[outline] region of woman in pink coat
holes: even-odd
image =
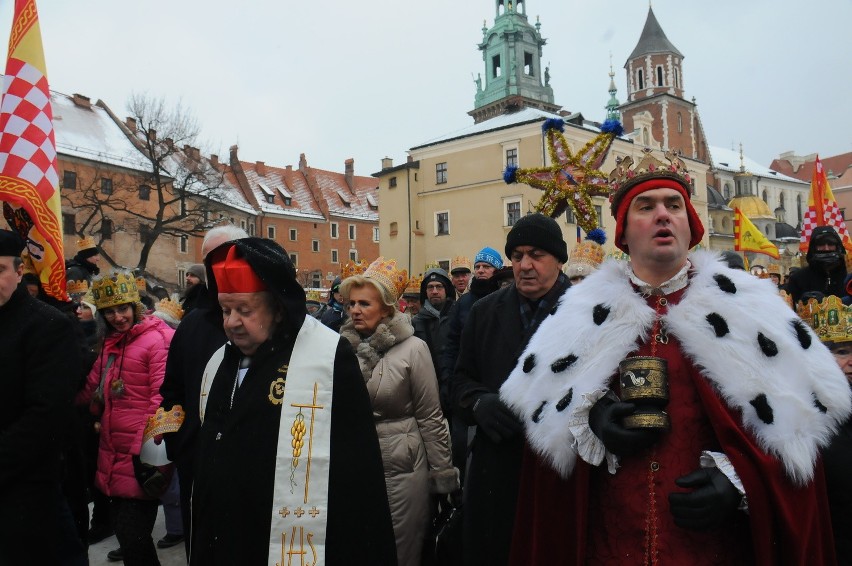
[[[113,526],[126,565],[159,565],[151,534],[156,519],[159,495],[168,485],[168,480],[159,468],[139,461],[143,434],[148,417],[154,414],[161,401],[160,386],[163,380],[168,349],[174,331],[160,318],[145,315],[133,277],[123,272],[93,281],[92,292],[98,313],[107,328],[100,353],[89,374],[86,387],[77,400],[81,403],[88,403],[94,414],[100,417],[100,434],[96,486],[110,498]]]

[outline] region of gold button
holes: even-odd
[[[664,297],[660,297],[659,299],[659,303],[657,303],[661,306],[666,306],[667,304],[667,299]]]
[[[653,461],[650,464],[650,471],[655,472],[659,471],[660,467],[660,466],[659,462]]]

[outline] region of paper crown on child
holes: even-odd
[[[364,277],[378,282],[393,295],[394,299],[398,299],[405,289],[408,281],[407,270],[398,270],[396,260],[380,257],[373,261],[369,266],[364,273]]]
[[[852,341],[852,307],[844,305],[839,297],[832,295],[827,295],[820,301],[812,297],[806,302],[802,301],[797,304],[797,313],[815,332],[823,342],[845,342]]]
[[[120,272],[112,275],[108,275],[93,281],[91,288],[91,292],[94,303],[99,310],[124,304],[140,302],[140,298],[135,279],[132,275],[124,272]]]

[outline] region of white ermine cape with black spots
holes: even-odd
[[[760,280],[745,272],[727,268],[711,251],[691,254],[690,282],[679,304],[670,307],[663,319],[668,331],[680,341],[684,353],[709,380],[724,403],[741,414],[741,424],[763,450],[781,461],[790,479],[801,485],[810,481],[820,448],[827,445],[840,423],[844,422],[852,409],[849,386],[832,355],[813,332],[779,296],[769,280]],[[590,407],[606,393],[620,361],[637,348],[637,337],[647,341],[656,313],[629,283],[628,263],[610,260],[580,284],[569,289],[560,300],[556,312],[543,321],[500,391],[501,397],[524,422],[528,444],[563,477],[570,476],[578,456],[590,464],[598,465],[606,458],[613,473],[617,462],[587,425]]]

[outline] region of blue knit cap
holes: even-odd
[[[484,262],[489,264],[498,269],[502,268],[503,264],[502,257],[498,251],[490,247],[485,247],[476,254],[474,261],[474,267],[479,262]]]

